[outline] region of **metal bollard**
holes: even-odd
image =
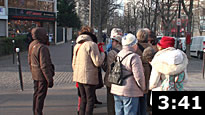
[[[15,40],[12,40],[12,44],[13,48],[12,46],[13,50],[12,49],[13,52],[13,64],[15,64]]]
[[[74,43],[74,41],[72,41],[71,44],[71,62],[72,64],[73,55]]]
[[[19,71],[19,77],[21,89],[23,92],[23,83],[22,74],[21,67],[20,54],[20,49],[18,48],[16,48],[17,58],[17,63]]]

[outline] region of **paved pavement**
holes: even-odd
[[[18,68],[16,64],[12,64],[12,55],[0,57],[0,91],[0,115],[15,115],[19,114],[24,115],[32,115],[32,101],[33,85],[27,61],[27,52],[23,52],[21,55],[22,67],[22,71],[24,86],[24,91],[20,91],[19,79],[18,72]],[[63,44],[50,46],[51,57],[56,69],[56,74],[54,78],[55,82],[54,81],[55,86],[51,89],[49,89],[47,97],[45,103],[44,111],[45,115],[76,115],[77,105],[77,93],[75,85],[72,81],[71,57],[71,47],[70,42]],[[188,70],[189,80],[187,84],[185,85],[185,89],[189,91],[191,90],[198,91],[205,91],[205,81],[202,77],[201,68],[202,64],[202,60],[197,59],[193,57],[189,62]],[[101,89],[97,90],[97,95],[100,101],[104,102],[102,105],[98,105],[94,110],[94,115],[106,115],[106,88]]]

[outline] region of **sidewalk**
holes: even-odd
[[[20,91],[19,78],[18,69],[16,64],[12,64],[12,55],[0,57],[0,94],[0,115],[19,115],[17,114],[26,115],[32,115],[32,102],[33,86],[33,82],[27,61],[27,52],[22,52],[21,55],[22,73],[24,85],[24,91]],[[45,102],[44,111],[45,115],[77,115],[77,100],[78,102],[77,91],[75,85],[72,81],[71,55],[71,44],[69,43],[59,45],[51,46],[49,47],[51,55],[52,60],[55,66],[54,88],[48,90],[48,94]],[[94,110],[95,115],[106,115],[106,98],[105,96],[106,92],[105,87],[101,89],[97,90],[97,95],[99,100],[103,102],[103,104],[98,106]]]
[[[71,85],[67,85],[59,87],[55,87],[53,88],[48,90],[48,94],[45,101],[44,110],[44,115],[77,115],[77,102],[78,98],[77,95],[77,91],[74,84],[69,84]],[[24,91],[12,91],[4,92],[0,94],[0,115],[32,115],[32,96],[33,90],[31,89],[27,89]],[[105,95],[106,91],[104,87],[103,89],[101,89],[97,90],[98,99],[104,103],[101,105],[97,105],[97,108],[94,108],[94,114],[97,115],[106,115],[106,104]]]
[[[32,102],[33,86],[33,82],[27,61],[27,52],[23,52],[21,55],[22,67],[22,71],[24,86],[24,91],[20,91],[19,79],[18,73],[18,69],[16,64],[12,64],[12,55],[0,57],[0,96],[0,115],[19,115],[17,114],[26,115],[32,115]],[[45,102],[44,111],[44,115],[76,115],[77,111],[77,91],[75,85],[72,81],[71,55],[71,47],[70,42],[64,44],[52,46],[49,47],[51,55],[51,57],[56,69],[54,80],[54,87],[48,90],[48,94]],[[189,78],[188,82],[185,86],[185,89],[189,91],[193,90],[200,91],[205,91],[205,81],[202,77],[201,68],[202,64],[202,60],[197,59],[193,58],[189,61],[188,72]],[[103,104],[98,106],[94,110],[95,115],[107,115],[106,108],[106,88],[104,88],[97,90],[97,95],[99,100],[103,102]]]

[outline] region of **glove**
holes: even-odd
[[[98,48],[100,52],[104,52],[104,51],[103,47],[104,43],[98,43]]]
[[[110,40],[106,47],[106,52],[109,52],[112,48],[112,40]]]
[[[49,82],[48,85],[49,88],[52,88],[54,84],[53,85],[53,80]]]

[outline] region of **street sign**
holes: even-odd
[[[177,26],[181,26],[181,19],[177,19]]]

